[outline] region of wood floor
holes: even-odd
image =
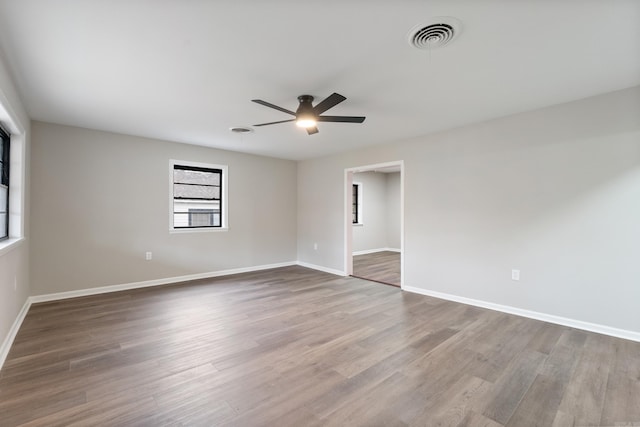
[[[296,266],[176,285],[145,289],[32,305],[0,374],[0,426],[403,426],[640,426],[640,344],[628,341],[405,292],[396,288],[354,278],[342,278]]]
[[[363,278],[397,286],[401,286],[401,269],[400,252],[382,251],[369,254],[359,255],[353,256],[353,276]]]

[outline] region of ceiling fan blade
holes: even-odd
[[[295,121],[297,119],[287,119],[289,120],[284,120],[280,121],[272,122],[258,124],[252,125],[257,127],[262,126],[270,125],[282,123]]]
[[[338,104],[347,99],[343,96],[337,93],[333,93],[326,98],[315,106],[314,111],[316,115],[319,115]]]
[[[318,122],[332,122],[353,123],[363,123],[366,117],[358,116],[320,116],[316,118]]]
[[[306,129],[308,134],[310,135],[315,134],[319,132],[318,128],[314,126]]]
[[[293,112],[284,108],[280,107],[265,101],[257,99],[255,99],[251,101],[262,105],[268,107],[278,110],[291,115],[295,115],[297,114]]]

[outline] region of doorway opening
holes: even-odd
[[[404,161],[394,161],[345,169],[345,274],[352,276],[399,287],[404,286]]]

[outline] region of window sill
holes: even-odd
[[[171,234],[176,234],[195,233],[226,232],[230,229],[227,227],[212,227],[210,228],[194,228],[174,229],[170,229],[169,232]]]
[[[10,238],[6,240],[0,241],[0,256],[2,256],[11,251],[16,249],[20,247],[24,241],[24,237],[19,237],[21,238]]]

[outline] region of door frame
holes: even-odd
[[[344,217],[343,221],[344,227],[344,272],[347,277],[353,274],[353,249],[352,200],[352,195],[353,173],[373,171],[380,169],[398,166],[400,167],[400,235],[401,242],[400,246],[401,254],[401,290],[405,285],[405,270],[404,266],[405,252],[404,213],[404,193],[405,169],[403,160],[400,160],[348,168],[344,169]]]

